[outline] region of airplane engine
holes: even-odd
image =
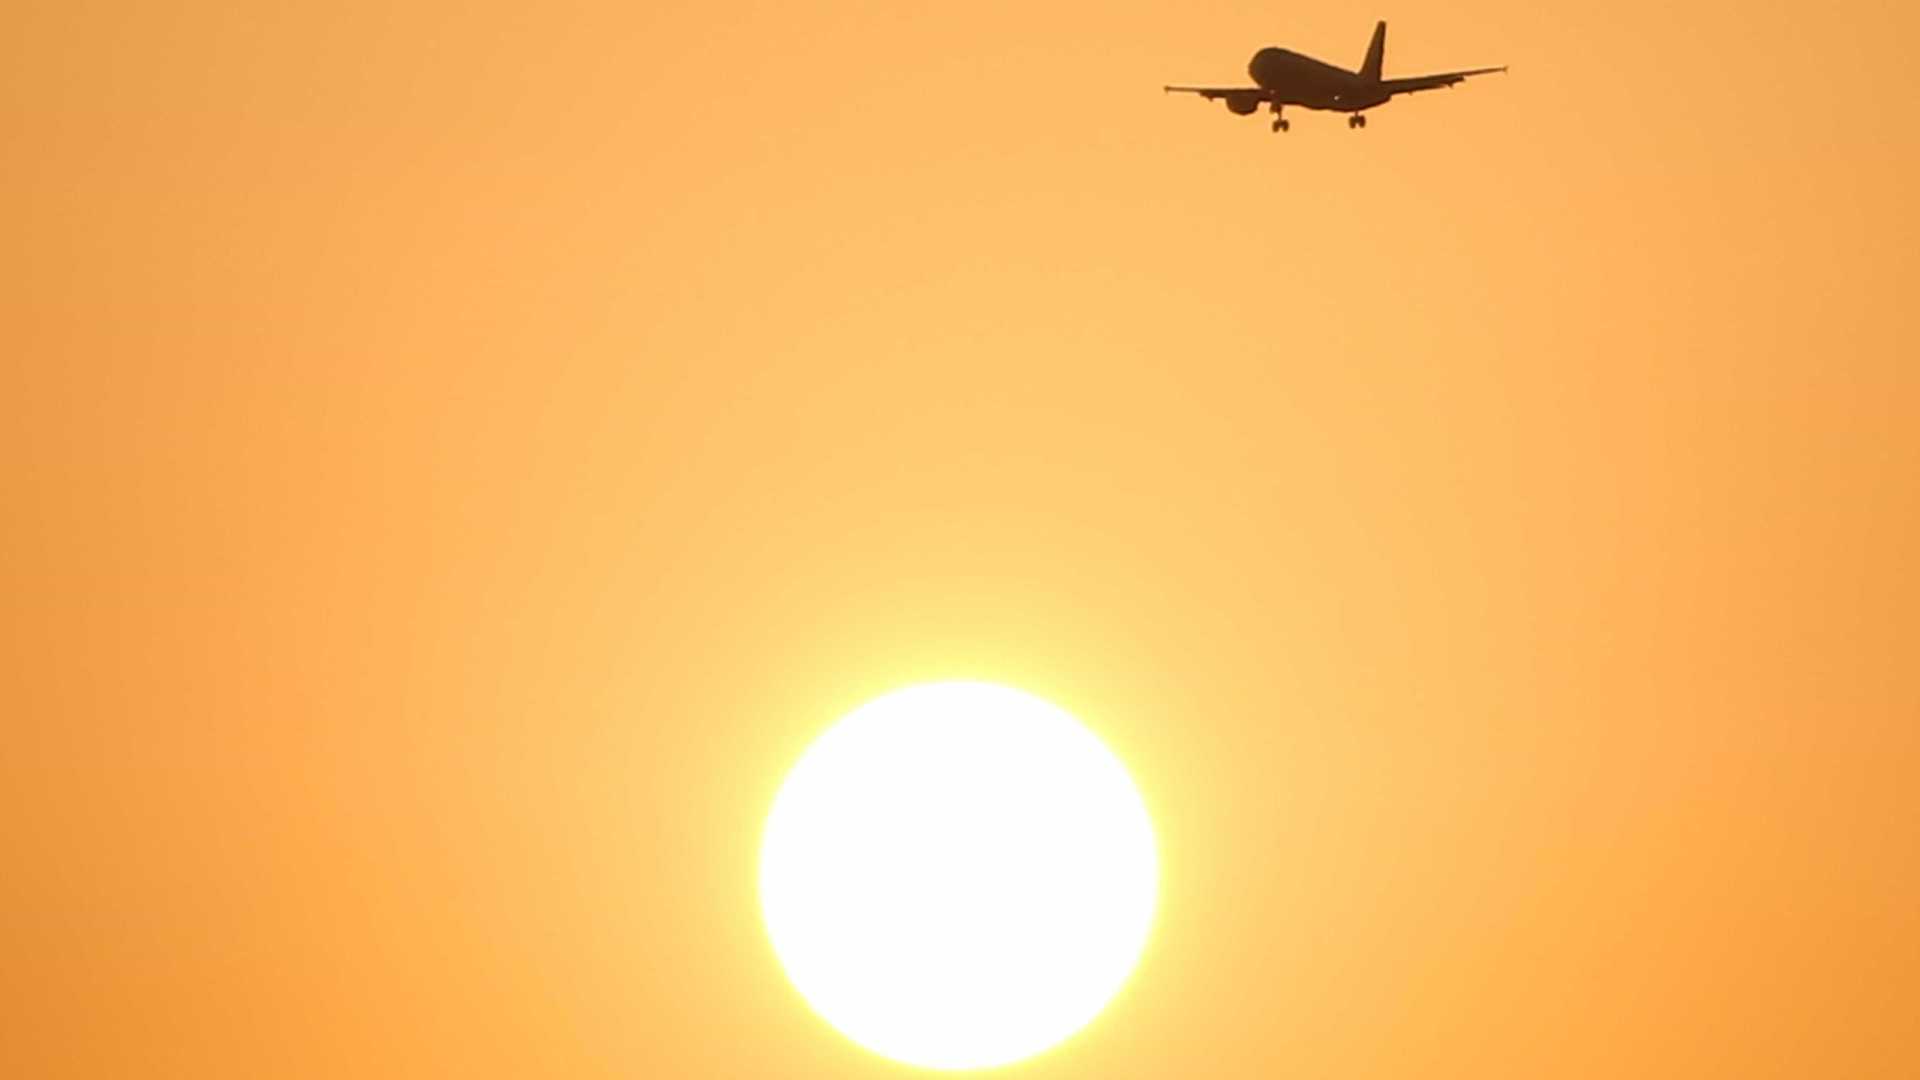
[[[1259,96],[1250,94],[1229,94],[1224,96],[1225,103],[1230,112],[1242,116],[1249,115],[1257,111],[1261,106],[1262,102]]]

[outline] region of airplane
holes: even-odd
[[[1356,73],[1289,50],[1273,47],[1262,48],[1252,58],[1247,69],[1256,86],[1243,88],[1166,86],[1163,91],[1197,94],[1208,100],[1222,99],[1235,115],[1251,115],[1265,103],[1272,109],[1274,133],[1290,130],[1291,123],[1281,114],[1284,105],[1297,105],[1308,109],[1347,112],[1350,130],[1366,127],[1366,110],[1383,104],[1396,95],[1452,86],[1472,76],[1507,71],[1505,65],[1406,78],[1382,79],[1386,22],[1378,22],[1361,66]]]

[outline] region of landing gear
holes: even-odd
[[[1367,119],[1364,114],[1356,113],[1349,116],[1349,125],[1350,129],[1360,129],[1366,127]]]
[[[1289,130],[1291,125],[1282,115],[1282,104],[1276,101],[1271,104],[1271,111],[1275,117],[1272,123],[1272,130],[1277,133]]]
[[[1272,130],[1276,133],[1282,132],[1290,130],[1290,121],[1282,118],[1277,118],[1272,123]]]

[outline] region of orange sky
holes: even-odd
[[[4,311],[6,701],[0,769],[0,1075],[24,1077],[877,1077],[905,1074],[827,1031],[787,986],[760,931],[753,880],[758,824],[786,765],[834,716],[883,689],[936,676],[1002,680],[1073,708],[1127,760],[1155,815],[1166,873],[1156,934],[1131,985],[1091,1029],[1007,1077],[1910,1077],[1920,1073],[1920,577],[1920,224],[1911,4],[1412,3],[1391,10],[1237,3],[174,5],[34,2],[10,14],[0,78],[8,278]],[[1305,113],[1286,137],[1159,85],[1233,80],[1268,42],[1356,65],[1375,18],[1390,18],[1389,75],[1509,62],[1514,71],[1387,105],[1363,132]]]

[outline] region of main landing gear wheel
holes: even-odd
[[[1275,133],[1284,132],[1290,130],[1290,121],[1283,119],[1275,119],[1272,124],[1272,129]]]
[[[1349,116],[1349,123],[1350,129],[1357,129],[1364,128],[1367,123],[1366,115],[1357,113]]]

